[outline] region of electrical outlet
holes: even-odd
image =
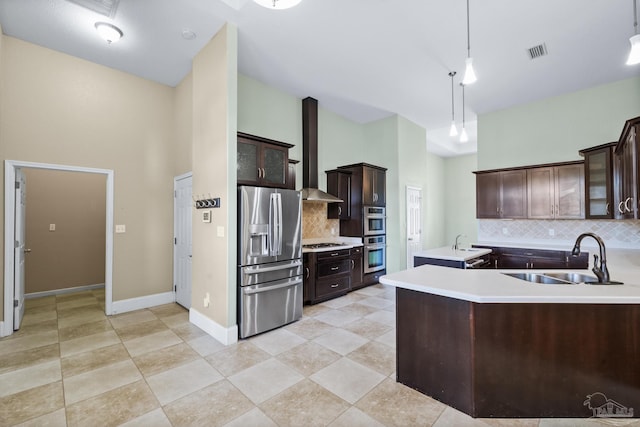
[[[204,307],[209,307],[210,303],[210,294],[208,293],[206,293],[203,301]]]
[[[56,225],[54,224],[49,224],[49,231],[55,231],[56,229]]]
[[[502,227],[502,231],[503,235],[508,235],[508,230],[505,226],[503,229]]]
[[[549,236],[555,236],[555,232],[554,229],[549,229],[548,232]]]
[[[125,233],[126,231],[126,226],[123,224],[119,224],[121,225],[115,225],[115,233]]]

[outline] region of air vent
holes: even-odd
[[[545,43],[529,48],[528,51],[529,56],[532,60],[548,54],[547,48]]]
[[[66,0],[75,4],[110,18],[115,18],[117,8],[120,0]]]

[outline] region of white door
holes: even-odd
[[[191,285],[192,263],[192,211],[193,207],[192,194],[192,176],[190,173],[174,179],[174,264],[174,287],[176,294],[176,302],[186,308],[190,308],[191,304]]]
[[[422,217],[421,212],[422,191],[420,188],[407,186],[406,196],[407,228],[406,232],[407,238],[407,268],[413,268],[413,253],[422,249],[421,224]]]
[[[15,242],[14,265],[14,330],[18,330],[21,324],[24,313],[25,275],[25,239],[26,185],[26,178],[21,169],[16,169],[15,206],[15,217],[14,221],[15,227]]]

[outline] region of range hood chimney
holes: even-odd
[[[303,181],[302,198],[307,201],[331,203],[342,202],[344,201],[332,195],[318,189],[318,108],[317,99],[308,97],[302,100],[303,149]]]

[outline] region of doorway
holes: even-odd
[[[407,247],[407,268],[413,268],[413,253],[422,250],[422,238],[421,234],[422,216],[421,212],[422,194],[422,189],[417,187],[407,186],[406,189],[406,205],[407,219],[406,223]]]
[[[108,315],[112,314],[112,281],[113,259],[113,216],[114,174],[113,170],[28,162],[5,160],[5,189],[4,234],[5,238],[4,263],[4,300],[3,321],[0,330],[0,336],[12,335],[14,328],[14,301],[24,297],[19,293],[24,292],[24,288],[16,287],[15,260],[15,250],[16,234],[15,221],[17,197],[15,180],[20,174],[20,170],[27,168],[99,174],[106,175],[105,256],[105,313]]]
[[[191,306],[192,251],[192,211],[193,207],[192,192],[192,173],[190,172],[174,178],[174,286],[174,290],[176,294],[176,302],[189,310]]]

